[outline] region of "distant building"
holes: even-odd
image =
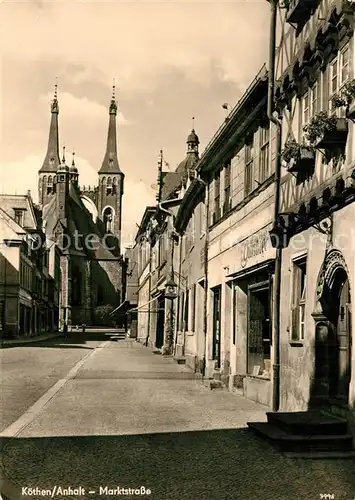
[[[118,164],[116,129],[117,104],[113,93],[109,109],[109,123],[106,149],[101,167],[98,172],[98,186],[91,188],[79,188],[79,172],[75,164],[74,152],[70,167],[66,164],[65,149],[60,160],[58,121],[59,108],[56,90],[51,107],[51,118],[47,152],[42,166],[39,171],[38,186],[39,208],[35,208],[29,196],[21,197],[3,195],[0,199],[1,221],[7,239],[3,248],[2,262],[7,274],[1,273],[2,287],[0,307],[3,328],[16,333],[30,333],[50,329],[67,329],[71,325],[104,323],[110,309],[117,307],[124,298],[125,293],[122,272],[124,265],[120,247],[121,235],[122,203],[124,176]],[[48,263],[31,262],[26,255],[26,242],[29,232],[43,235],[43,248],[36,253],[41,256],[46,248],[55,248],[55,259]],[[52,277],[60,286],[59,291],[47,284],[45,277],[48,269],[53,273]],[[28,267],[33,271],[33,280],[28,277]],[[10,269],[13,275],[9,283]],[[40,289],[39,279],[43,285]]]
[[[25,195],[0,195],[0,324],[1,336],[16,336],[21,335],[30,336],[40,333],[57,331],[58,327],[60,279],[59,254],[56,246],[48,246],[45,240],[40,213],[33,203],[30,194]]]

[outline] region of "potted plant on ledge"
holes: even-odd
[[[332,104],[334,108],[346,107],[346,117],[352,120],[355,120],[355,78],[344,85],[340,92],[336,94],[332,97]]]
[[[297,143],[295,139],[289,139],[285,144],[284,148],[281,154],[282,159],[288,166],[287,168],[289,172],[303,172],[308,171],[312,167],[314,167],[315,157],[315,153],[314,149],[310,146],[305,145]]]
[[[343,118],[339,118],[333,114],[323,111],[313,116],[313,117],[308,124],[303,127],[306,139],[316,148],[323,149],[332,149],[341,147],[345,145],[348,129],[347,119]]]

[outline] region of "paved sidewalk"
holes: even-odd
[[[31,344],[48,340],[55,338],[64,336],[63,332],[54,332],[50,333],[46,333],[30,337],[20,337],[12,339],[0,339],[0,347],[11,347],[29,344]]]
[[[225,390],[210,390],[201,383],[188,368],[158,354],[131,340],[115,342],[108,342],[91,352],[73,368],[66,378],[27,413],[24,427],[13,425],[12,437],[4,442],[2,464],[7,478],[13,485],[45,488],[62,487],[81,487],[87,490],[84,496],[71,496],[68,492],[56,498],[112,498],[119,495],[112,493],[115,487],[136,488],[143,486],[152,490],[148,498],[160,500],[256,500],[297,500],[320,499],[322,494],[334,494],[334,500],[353,500],[355,492],[355,460],[308,460],[286,458],[250,432],[246,427],[247,420],[265,420],[265,407]]]

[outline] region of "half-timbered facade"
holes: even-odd
[[[276,68],[277,74],[276,105],[282,120],[282,174],[279,224],[284,228],[285,240],[282,261],[281,308],[281,366],[281,410],[304,410],[313,405],[326,405],[337,412],[355,404],[355,344],[352,340],[355,328],[354,301],[355,269],[354,234],[355,200],[355,71],[354,2],[327,0],[308,2],[306,9],[302,0],[288,2],[278,10],[279,34]]]

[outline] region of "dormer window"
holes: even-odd
[[[24,218],[24,211],[20,209],[14,209],[14,219],[16,223],[20,226],[23,226]]]

